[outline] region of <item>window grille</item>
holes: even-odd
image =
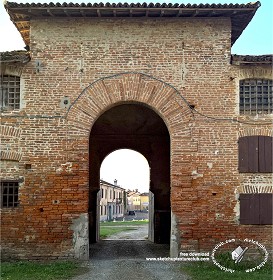
[[[1,81],[0,100],[0,105],[2,109],[12,110],[19,109],[20,107],[20,77],[8,75],[5,75],[1,77]]]
[[[1,208],[12,208],[17,207],[19,203],[18,198],[18,190],[19,186],[18,182],[1,182]]]
[[[272,80],[260,79],[249,79],[245,80],[240,80],[240,114],[248,114],[252,115],[261,114],[269,114],[273,112],[272,91]]]

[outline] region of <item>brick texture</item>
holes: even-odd
[[[261,78],[272,77],[272,68],[267,66],[234,66],[230,64],[230,22],[228,18],[152,19],[55,19],[51,20],[35,19],[31,20],[31,61],[21,68],[21,77],[23,104],[21,110],[3,114],[1,129],[5,148],[1,154],[3,167],[1,178],[23,178],[19,190],[20,207],[13,209],[2,209],[1,237],[4,257],[31,258],[64,258],[77,257],[75,249],[75,221],[88,212],[89,176],[89,137],[92,126],[101,114],[116,105],[126,103],[144,104],[156,112],[164,121],[169,131],[171,142],[171,207],[177,221],[177,228],[180,241],[178,250],[212,250],[216,243],[231,238],[253,238],[267,246],[271,243],[272,226],[240,226],[238,219],[238,194],[245,191],[245,186],[251,181],[272,184],[271,175],[243,175],[238,173],[238,137],[245,135],[272,135],[272,116],[264,116],[257,119],[239,116],[238,93],[238,79],[249,77]],[[65,95],[71,100],[70,109],[61,108],[60,101]],[[41,69],[36,70],[35,61],[41,61]],[[189,108],[189,104],[194,105],[199,114]],[[236,119],[254,124],[238,123]],[[31,164],[31,169],[25,169],[26,164]]]

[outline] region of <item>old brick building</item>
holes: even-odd
[[[269,247],[272,229],[272,157],[272,56],[231,56],[231,47],[251,20],[259,6],[259,2],[245,5],[115,4],[22,4],[7,2],[5,6],[12,20],[26,43],[28,51],[1,53],[1,236],[3,257],[38,258],[74,257],[84,259],[88,258],[90,243],[97,241],[97,217],[96,208],[97,194],[100,188],[99,172],[102,161],[110,152],[122,148],[133,149],[143,154],[148,160],[151,170],[150,189],[154,194],[153,242],[170,244],[170,254],[176,257],[180,251],[210,251],[216,243],[231,238],[252,238]]]

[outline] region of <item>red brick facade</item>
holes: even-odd
[[[252,238],[267,246],[271,245],[272,229],[271,225],[240,225],[238,195],[246,191],[244,187],[248,182],[272,186],[272,174],[242,174],[238,172],[238,138],[247,135],[259,135],[272,136],[272,115],[262,115],[258,117],[240,116],[239,111],[239,80],[247,78],[272,78],[272,67],[267,64],[231,64],[230,42],[231,23],[229,18],[141,18],[108,18],[88,19],[58,18],[49,20],[40,18],[31,20],[30,55],[32,60],[25,64],[6,63],[2,70],[3,74],[21,74],[21,109],[2,113],[1,126],[1,180],[19,180],[19,206],[15,208],[2,208],[1,235],[4,257],[33,258],[88,257],[88,240],[89,198],[90,170],[94,167],[89,164],[89,142],[90,132],[97,119],[111,108],[121,104],[136,104],[146,106],[155,112],[165,123],[170,136],[170,201],[172,214],[171,231],[171,250],[173,255],[180,251],[193,250],[210,251],[218,242],[232,238]],[[72,103],[69,108],[59,105],[65,96]]]

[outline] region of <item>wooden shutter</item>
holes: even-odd
[[[272,137],[268,136],[247,136],[239,138],[239,172],[248,173],[269,173],[273,172],[272,165],[272,156],[273,158],[272,149]]]
[[[265,225],[271,225],[272,223],[272,206],[273,194],[269,193],[256,193],[254,194],[240,194],[240,224]]]
[[[259,146],[258,136],[245,136],[247,137],[243,137],[239,138],[239,172],[252,173],[257,173],[259,170],[258,152]]]
[[[266,225],[272,225],[272,206],[273,194],[265,193],[261,193],[260,195],[259,193],[260,201],[260,224]]]
[[[247,137],[242,137],[240,138],[239,139],[239,148],[238,146],[239,154],[239,172],[248,172],[248,142]]]
[[[260,203],[258,194],[240,194],[240,224],[260,224],[259,213]]]
[[[259,172],[272,172],[272,156],[273,158],[272,151],[272,137],[268,136],[259,136]]]

